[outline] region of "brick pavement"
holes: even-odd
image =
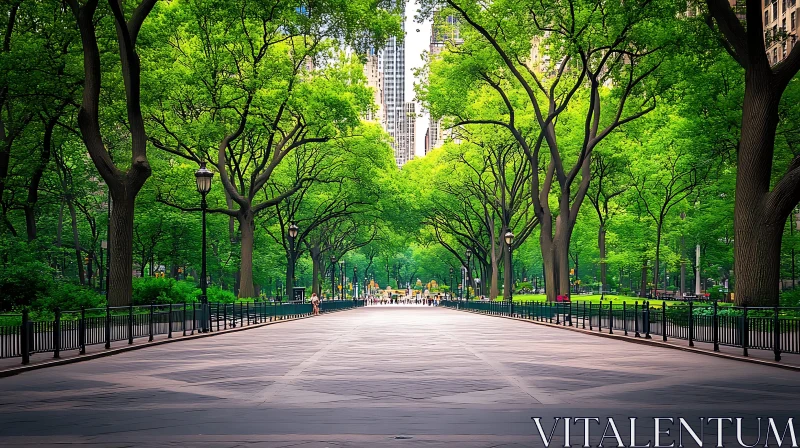
[[[649,347],[514,321],[431,307],[371,307],[213,337],[159,346],[80,363],[49,368],[0,379],[0,446],[53,446],[57,445],[132,446],[380,447],[409,446],[506,447],[541,446],[531,416],[560,416],[639,417],[795,416],[800,392],[800,376],[795,372],[663,348]]]

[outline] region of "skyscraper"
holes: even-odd
[[[403,107],[405,100],[405,49],[404,44],[398,42],[396,37],[392,37],[387,44],[379,53],[379,68],[383,76],[383,92],[385,119],[385,128],[393,140],[392,146],[395,153],[395,158],[398,162],[398,167],[403,165],[398,161],[402,159],[406,161],[406,157],[402,156],[398,153],[399,149],[397,130],[403,118]],[[401,10],[405,13],[405,0],[396,0],[401,3]],[[405,25],[403,20],[402,28],[405,32]]]
[[[431,34],[429,52],[430,57],[437,57],[448,44],[455,46],[463,45],[463,39],[460,35],[460,25],[456,17],[452,15],[444,15],[437,12],[431,25]],[[430,118],[429,121],[429,127],[426,134],[426,141],[425,154],[434,149],[442,145],[446,139],[452,137],[452,132],[448,129],[443,129],[443,120]]]
[[[416,111],[414,102],[405,102],[402,106],[398,108],[399,110],[395,127],[395,133],[393,146],[397,165],[401,167],[406,163],[414,158],[415,148],[415,125]]]

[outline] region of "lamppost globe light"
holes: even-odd
[[[466,250],[465,254],[467,259],[471,258],[472,253],[471,249],[466,249]]]
[[[335,256],[332,255],[330,258],[331,263],[335,264],[336,263],[336,259]]]
[[[211,183],[214,173],[206,168],[206,162],[200,162],[200,167],[195,173],[196,183],[196,187],[198,192],[204,195],[210,191],[211,187]]]
[[[505,233],[504,238],[507,245],[510,246],[513,244],[514,238],[514,234],[510,231],[509,231]]]
[[[288,231],[289,236],[292,238],[296,238],[298,233],[299,229],[294,223],[292,223],[289,228]]]

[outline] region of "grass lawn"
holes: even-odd
[[[640,298],[607,294],[606,294],[603,298],[603,303],[608,303],[610,302],[616,305],[622,305],[623,301],[632,306],[637,300],[640,304],[644,301]],[[543,294],[522,294],[514,296],[514,302],[529,302],[533,301],[538,302],[545,302],[547,297]],[[599,303],[601,299],[601,295],[572,295],[571,299],[573,303],[578,302]],[[688,302],[678,301],[673,301],[667,300],[666,305],[685,304]],[[652,306],[660,306],[662,301],[653,300],[651,303]],[[502,298],[497,299],[502,301]]]

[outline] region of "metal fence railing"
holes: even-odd
[[[719,346],[741,347],[744,356],[748,356],[748,349],[768,350],[774,352],[774,360],[780,361],[782,353],[800,354],[800,307],[720,307],[716,302],[712,304],[696,304],[692,302],[669,305],[665,302],[634,301],[631,305],[625,302],[621,304],[580,302],[524,302],[442,301],[442,306],[492,315],[500,315],[612,333],[617,332],[638,337],[651,338],[656,335],[666,342],[669,338],[685,340],[693,347],[696,341],[713,344],[713,351],[719,351]]]
[[[83,355],[87,346],[102,344],[111,349],[112,343],[124,341],[132,345],[135,339],[146,338],[151,342],[156,335],[166,335],[169,339],[176,335],[185,335],[201,332],[204,326],[211,332],[274,321],[311,315],[313,310],[311,303],[254,301],[231,303],[208,303],[205,309],[201,303],[132,306],[83,309],[78,311],[57,311],[47,318],[32,318],[27,310],[12,314],[0,314],[0,358],[22,357],[22,364],[29,364],[31,354],[52,352],[54,358],[59,358],[62,351],[77,350]],[[342,301],[324,301],[319,304],[321,313],[365,306],[363,300],[346,300]]]

